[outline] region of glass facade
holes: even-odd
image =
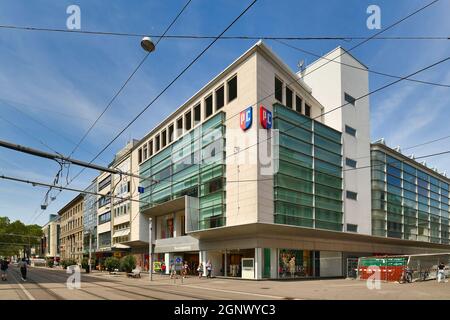
[[[207,121],[182,137],[140,165],[140,175],[151,179],[140,180],[140,185],[144,188],[144,192],[140,194],[140,200],[145,202],[140,204],[141,212],[151,207],[186,195],[199,199],[199,210],[194,213],[199,215],[190,221],[199,225],[190,226],[190,230],[197,230],[217,227],[225,225],[225,128],[224,124],[225,113],[219,112]]]
[[[446,244],[449,244],[449,185],[445,178],[440,179],[427,173],[414,165],[414,160],[408,161],[400,160],[385,151],[372,149],[371,154],[372,202],[372,229],[373,235]]]
[[[274,104],[274,128],[279,130],[279,138],[275,146],[276,155],[275,160],[278,165],[278,171],[274,176],[274,191],[275,223],[294,225],[313,228],[342,231],[343,227],[342,174],[342,156],[341,133],[326,126],[321,123],[304,116],[279,104]]]
[[[89,231],[92,231],[92,237],[91,242],[93,251],[97,246],[97,195],[93,194],[86,193],[83,198],[84,203],[83,208],[83,230],[84,238],[83,243],[84,253],[88,253],[89,247]],[[87,192],[96,193],[97,191],[97,182],[93,182],[86,190]]]

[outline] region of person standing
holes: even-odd
[[[445,280],[445,265],[442,261],[438,266],[438,270],[437,279],[438,283],[442,281],[443,282],[447,282],[447,280]]]
[[[3,259],[1,262],[1,273],[2,281],[6,281],[7,279],[7,272],[9,261],[6,260],[8,259]]]
[[[209,259],[206,265],[207,274],[207,278],[211,278],[212,269],[212,265]]]
[[[19,267],[21,272],[22,280],[25,281],[26,281],[27,277],[27,262],[25,258],[21,258],[23,259],[19,262]]]
[[[162,263],[161,268],[161,273],[162,275],[166,274],[166,267],[165,263]]]
[[[197,268],[197,271],[199,279],[202,277],[203,271],[203,265],[204,264],[200,263]]]

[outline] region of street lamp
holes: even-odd
[[[151,38],[149,37],[143,37],[141,41],[141,47],[146,51],[150,53],[154,51],[155,49],[155,45]]]

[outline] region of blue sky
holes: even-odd
[[[63,154],[68,154],[145,54],[139,44],[139,38],[5,30],[0,30],[0,139],[50,151],[44,144]],[[370,36],[377,32],[366,28],[366,8],[372,4],[380,5],[383,28],[429,2],[415,0],[381,1],[349,0],[283,1],[259,0],[225,35],[280,36]],[[50,1],[2,0],[0,4],[0,24],[54,28],[66,28],[66,8],[73,3],[81,7],[81,30],[161,34],[187,1],[183,0],[157,1],[94,0],[78,1]],[[390,146],[409,146],[450,134],[448,108],[450,101],[449,89],[404,81],[371,97],[371,131],[373,140],[384,137]],[[208,44],[210,40],[184,40],[164,39],[74,155],[78,159],[89,161],[150,101]],[[122,136],[95,162],[105,166],[129,138],[140,138],[254,43],[250,40],[223,40],[218,42]],[[382,72],[403,76],[450,55],[449,41],[415,41],[373,40],[354,50],[353,54],[370,68]],[[234,0],[193,0],[168,34],[217,35],[251,2]],[[65,191],[41,214],[39,208],[46,189],[0,180],[0,215],[29,222],[46,223],[49,213],[54,213],[76,194]],[[387,36],[448,36],[450,32],[450,0],[441,1],[383,34]],[[0,149],[0,173],[35,180],[51,182],[58,168],[56,163],[7,150]],[[293,41],[292,45],[323,55],[338,45],[348,49],[358,42],[332,41]],[[272,41],[265,42],[294,70],[300,58],[312,63],[314,58]],[[446,63],[418,75],[417,79],[450,84],[450,64]],[[421,155],[450,149],[450,139],[408,151]],[[86,169],[71,185],[75,188],[85,188],[97,173]],[[446,155],[428,159],[427,163],[450,173],[450,157]],[[371,74],[370,86],[372,90],[394,80]],[[79,168],[71,166],[70,176],[78,172]]]

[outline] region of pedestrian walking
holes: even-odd
[[[445,282],[449,281],[445,279],[445,264],[442,262],[438,265],[438,269],[437,278],[438,283],[441,282]]]
[[[1,262],[1,275],[2,281],[6,281],[7,279],[7,273],[9,262],[7,259],[3,259]]]
[[[176,270],[175,265],[173,262],[170,266],[169,273],[170,271],[170,279],[174,279],[172,278],[176,277]]]
[[[161,268],[161,273],[163,276],[166,272],[166,267],[165,263],[162,263]]]
[[[186,260],[183,266],[183,278],[186,278],[187,275],[189,270],[189,266]]]
[[[25,281],[26,281],[27,277],[27,262],[25,258],[21,258],[23,259],[19,262],[19,267],[21,272],[22,280]]]
[[[200,263],[197,268],[197,271],[199,279],[202,277],[203,271],[203,267],[202,263]]]
[[[208,261],[206,265],[207,274],[207,278],[211,278],[212,269],[212,265],[210,261],[208,259]]]

